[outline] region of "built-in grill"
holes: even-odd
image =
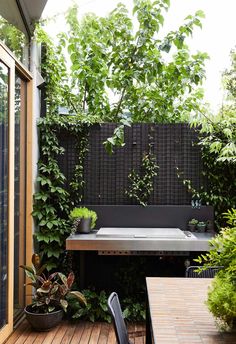
[[[102,238],[152,238],[183,239],[183,240],[190,237],[192,233],[188,234],[178,228],[137,228],[105,227],[101,227],[96,234],[97,237]]]
[[[96,225],[98,229],[88,234],[80,234],[68,236],[65,247],[69,250],[92,251],[97,251],[103,254],[163,254],[163,252],[174,255],[183,252],[209,251],[209,241],[212,237],[214,233],[192,233],[187,230],[187,224],[190,218],[196,218],[200,221],[213,220],[214,216],[213,207],[209,206],[203,206],[199,209],[194,209],[190,206],[148,206],[146,207],[126,205],[89,205],[88,208],[94,210],[97,214],[98,219]]]

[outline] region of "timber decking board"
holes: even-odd
[[[92,322],[79,321],[76,323],[72,323],[64,320],[60,325],[47,332],[38,332],[33,330],[25,319],[15,330],[9,338],[3,344],[76,344],[116,344],[115,331],[114,333],[113,325],[104,322],[100,322],[90,323]],[[146,339],[142,336],[145,331],[145,324],[134,323],[136,324],[129,324],[128,328],[132,335],[130,339],[133,344],[144,344]]]

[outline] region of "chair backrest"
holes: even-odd
[[[215,274],[221,269],[222,269],[222,266],[215,266],[209,267],[205,270],[204,270],[199,273],[196,271],[199,266],[188,266],[185,273],[185,277],[192,278],[214,278]]]
[[[130,344],[128,337],[128,332],[124,321],[119,300],[117,293],[114,292],[109,296],[108,301],[108,307],[110,314],[111,314],[115,330],[116,336],[118,343],[119,344]]]

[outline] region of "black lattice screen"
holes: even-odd
[[[201,175],[201,161],[200,148],[196,145],[197,139],[197,132],[185,124],[170,124],[164,125],[142,124],[135,124],[130,128],[125,128],[125,139],[126,145],[122,148],[117,148],[114,154],[110,156],[105,151],[103,143],[107,137],[111,136],[116,125],[114,124],[106,124],[91,128],[89,136],[89,150],[85,160],[84,169],[84,174],[85,184],[83,202],[86,204],[136,204],[125,195],[125,191],[128,187],[128,174],[133,169],[139,171],[143,153],[148,151],[149,144],[151,146],[152,152],[156,157],[157,163],[159,166],[158,175],[154,181],[154,191],[150,198],[149,204],[171,205],[190,204],[191,196],[187,191],[181,180],[177,176],[176,168],[178,167],[180,171],[184,172],[184,177],[191,180],[194,186],[198,188],[202,182]],[[63,135],[61,139],[61,144],[66,150],[65,154],[59,157],[59,164],[69,182],[72,178],[78,152],[76,150],[75,138]]]

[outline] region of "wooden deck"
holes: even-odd
[[[67,321],[63,321],[60,325],[48,332],[34,332],[25,319],[17,328],[4,344],[60,344],[58,343],[69,344],[115,344],[116,342],[115,334],[112,325],[104,322],[97,322],[95,323],[78,321],[77,323],[71,323]],[[135,344],[145,344],[145,336],[141,331],[145,332],[145,324],[133,324],[128,326],[129,331],[133,332],[130,338],[131,342]]]

